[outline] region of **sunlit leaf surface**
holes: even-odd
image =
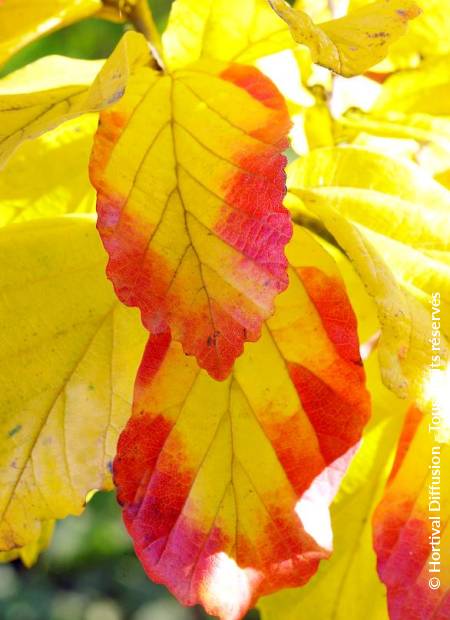
[[[285,103],[275,86],[255,68],[212,61],[202,61],[171,76],[143,67],[131,80],[125,96],[119,103],[102,114],[91,161],[91,179],[98,192],[99,231],[110,256],[108,274],[120,299],[126,304],[140,307],[144,323],[151,332],[160,332],[170,327],[174,339],[182,343],[185,353],[196,356],[199,364],[218,380],[229,375],[234,360],[242,353],[244,342],[258,340],[262,323],[273,311],[273,300],[288,284],[284,251],[292,230],[289,213],[282,205],[285,190],[284,155],[290,123]]]
[[[1,375],[0,380],[0,434],[3,439],[0,454],[0,550],[9,550],[36,542],[41,535],[42,522],[82,512],[89,490],[111,488],[111,466],[118,434],[129,416],[133,380],[144,344],[144,332],[134,311],[125,308],[116,301],[111,286],[104,276],[105,255],[97,235],[93,217],[82,216],[43,220],[5,227],[0,230],[0,253],[2,268],[0,276]]]
[[[260,341],[248,345],[227,381],[215,382],[165,334],[151,337],[136,382],[133,415],[121,436],[114,468],[115,480],[126,523],[142,563],[151,578],[167,585],[183,604],[202,603],[206,610],[224,620],[238,620],[259,596],[281,588],[304,584],[316,571],[319,559],[328,556],[331,546],[328,506],[338,487],[368,416],[369,405],[359,353],[355,318],[334,262],[310,235],[298,227],[288,248],[290,288],[277,298],[275,315],[265,323]]]

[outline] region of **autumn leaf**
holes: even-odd
[[[373,112],[366,114],[354,110],[350,110],[335,123],[335,135],[338,142],[349,142],[372,149],[385,150],[388,144],[392,147],[404,147],[404,154],[435,177],[450,168],[450,118],[418,113],[407,114],[399,112],[386,111],[381,113]]]
[[[334,536],[333,555],[327,562],[321,562],[318,572],[304,587],[280,592],[261,599],[258,606],[261,611],[263,620],[294,620],[316,618],[323,620],[346,620],[350,619],[388,620],[386,596],[383,585],[379,581],[376,569],[376,558],[372,546],[372,534],[371,517],[382,495],[392,462],[406,409],[406,404],[385,388],[380,379],[375,351],[365,365],[367,384],[372,400],[372,417],[364,432],[362,442],[344,478],[337,496],[331,506],[331,517]],[[365,314],[367,310],[365,303],[361,308]],[[350,289],[353,301],[354,289]]]
[[[305,12],[316,22],[324,22],[334,18],[342,16],[347,13],[348,5],[348,0],[297,0],[292,3],[295,9]]]
[[[450,515],[450,497],[449,486],[445,482],[450,474],[450,444],[436,441],[435,433],[428,428],[449,422],[444,416],[440,423],[434,424],[430,416],[423,416],[417,408],[411,408],[399,445],[396,462],[383,498],[375,513],[373,521],[374,533],[374,544],[378,557],[378,569],[380,577],[387,587],[390,620],[422,620],[427,619],[446,620],[450,613],[450,570],[445,555],[450,545],[450,531],[448,527]],[[429,564],[440,560],[440,565]]]
[[[25,567],[30,568],[36,563],[40,555],[50,544],[53,534],[55,524],[54,520],[40,522],[39,526],[39,530],[36,531],[36,540],[30,542],[23,547],[19,547],[9,551],[0,551],[0,563],[7,563],[15,560],[20,559]]]
[[[122,96],[129,77],[136,67],[149,60],[147,42],[140,34],[129,32],[121,40],[108,61],[88,61],[56,56],[45,57],[9,75],[0,82],[0,168],[4,165],[7,159],[23,140],[34,138],[55,127],[61,123],[84,113],[97,111],[115,102]]]
[[[145,569],[153,580],[164,583],[184,605],[202,603],[208,613],[230,620],[240,619],[259,596],[281,588],[304,584],[317,569],[318,560],[328,556],[331,546],[328,506],[339,485],[370,411],[359,352],[355,318],[335,264],[310,234],[298,227],[288,248],[290,288],[277,298],[275,315],[265,323],[259,342],[247,346],[227,381],[215,382],[165,334],[151,336],[136,382],[132,417],[120,438],[114,468],[119,500],[124,509],[124,519]]]
[[[379,98],[374,107],[374,113],[387,112],[419,113],[450,116],[450,77],[448,68],[450,64],[450,53],[445,56],[430,59],[415,69],[396,73],[389,77],[384,84]]]
[[[166,76],[149,68],[141,68],[129,83],[126,95],[117,105],[102,113],[91,161],[91,179],[98,192],[98,228],[110,257],[107,272],[120,299],[126,304],[140,308],[145,326],[153,333],[171,329],[174,340],[182,342],[185,353],[195,355],[199,364],[217,379],[225,379],[234,361],[242,352],[244,342],[258,340],[262,323],[273,311],[273,300],[288,284],[284,249],[292,230],[289,213],[282,205],[285,189],[285,157],[281,154],[287,145],[286,135],[290,124],[284,100],[272,83],[255,68],[204,60],[186,69]]]
[[[37,544],[42,534],[43,522],[81,513],[90,489],[112,489],[110,469],[118,434],[129,416],[133,380],[143,348],[145,332],[134,312],[120,305],[104,275],[105,256],[96,232],[93,215],[40,220],[0,228],[0,283],[1,299],[0,312],[2,372],[0,378],[0,436],[2,440],[0,455],[0,551],[12,551]]]
[[[175,0],[171,7],[168,25],[163,35],[164,56],[165,66],[172,71],[186,66],[204,57],[247,64],[255,64],[261,59],[291,48],[296,47],[286,24],[280,21],[269,5],[267,0],[205,0],[201,2],[197,0]],[[332,17],[329,2],[325,0],[297,0],[295,7],[305,11],[314,18],[323,20]],[[345,5],[345,0],[341,2],[336,2],[341,8]]]
[[[168,25],[162,37],[165,63],[168,69],[172,71],[186,66],[204,57],[249,64],[261,57],[292,47],[293,43],[287,27],[278,20],[266,0],[205,0],[201,3],[196,0],[175,0],[171,8]]]
[[[43,2],[24,0],[3,0],[0,4],[0,65],[16,52],[29,43],[39,37],[56,29],[97,13],[102,7],[102,0],[50,0]]]
[[[429,336],[430,314],[423,305],[434,287],[442,286],[443,307],[448,307],[450,299],[450,283],[448,265],[436,258],[448,250],[448,211],[450,203],[449,193],[416,167],[392,159],[379,153],[348,147],[340,148],[318,149],[291,165],[289,172],[289,186],[292,193],[301,198],[301,203],[293,198],[290,205],[294,213],[303,205],[321,221],[348,255],[377,305],[382,332],[379,350],[381,369],[386,385],[401,397],[426,399],[426,380],[429,361]],[[443,334],[447,333],[450,325],[444,317]],[[446,346],[443,339],[441,352],[446,356]]]
[[[417,3],[423,10],[422,14],[409,25],[407,33],[392,45],[388,56],[379,69],[389,72],[404,68],[404,69],[416,67],[425,59],[432,58],[437,58],[450,52],[450,16],[447,0],[418,0]],[[370,0],[350,0],[350,11],[357,9],[368,4]]]
[[[363,73],[386,56],[392,43],[405,33],[408,21],[420,15],[421,11],[415,3],[410,0],[382,0],[360,8],[341,18],[315,25],[309,15],[304,12],[292,8],[283,0],[269,0],[272,7],[287,24],[295,41],[308,46],[311,51],[313,61],[347,77]]]
[[[7,164],[0,176],[0,226],[43,217],[49,217],[77,212],[95,213],[95,193],[89,182],[88,171],[89,158],[94,134],[98,123],[98,117],[94,114],[86,114],[65,123],[33,140],[27,141],[20,145]]]

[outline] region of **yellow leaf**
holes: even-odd
[[[348,0],[334,0],[331,2],[328,0],[296,0],[293,4],[295,9],[306,12],[314,22],[323,22],[334,18],[343,16],[347,11]]]
[[[35,533],[37,537],[35,541],[31,542],[22,547],[7,551],[0,552],[0,563],[6,563],[20,558],[25,567],[30,568],[35,564],[41,552],[45,550],[50,544],[53,534],[55,522],[52,520],[47,521],[42,521],[40,524],[40,531]]]
[[[441,286],[443,307],[447,308],[450,302],[449,267],[442,263],[438,271],[428,271],[433,265],[433,259],[423,259],[427,267],[418,269],[414,259],[408,264],[411,253],[417,258],[420,251],[424,256],[428,251],[447,252],[449,245],[449,193],[416,167],[393,160],[381,154],[354,148],[319,149],[290,166],[289,187],[303,202],[291,202],[292,209],[305,207],[320,219],[351,259],[357,271],[377,303],[382,333],[379,352],[382,375],[387,386],[402,397],[410,396],[423,402],[426,392],[430,352],[429,338],[431,326],[430,314],[423,305],[425,295],[419,295],[420,303],[413,297],[414,287],[423,287],[423,293],[429,293],[434,286]],[[443,357],[448,353],[443,343]],[[408,245],[413,245],[418,250],[411,250]],[[404,252],[397,250],[401,243]]]
[[[387,138],[394,138],[408,142],[410,157],[423,168],[430,172],[433,176],[446,171],[450,166],[450,118],[432,116],[427,114],[406,114],[398,112],[373,113],[365,115],[357,111],[351,110],[336,122],[335,128],[339,141],[346,141],[355,140],[357,144],[362,144],[361,133]],[[364,143],[368,145],[377,143],[366,139]],[[380,141],[380,151],[383,147],[384,141]],[[411,141],[415,141],[415,146],[411,145]],[[393,145],[392,141],[388,144]]]
[[[81,513],[89,490],[112,488],[110,469],[118,434],[129,416],[133,381],[144,344],[144,331],[136,314],[118,303],[104,275],[105,256],[96,232],[94,216],[66,216],[14,225],[0,229],[0,310],[2,373],[0,379],[0,550],[11,550],[35,542],[41,534],[41,522]]]
[[[371,516],[383,492],[401,428],[406,405],[385,388],[380,381],[376,353],[365,364],[369,391],[372,397],[372,417],[363,435],[362,443],[344,478],[338,494],[331,507],[331,513],[334,543],[334,551],[330,559],[321,563],[318,572],[305,587],[281,592],[261,600],[259,604],[263,620],[309,620],[316,618],[323,620],[388,620],[385,589],[379,581],[376,569],[376,560],[372,545]]]
[[[231,60],[246,64],[252,63],[259,58],[294,46],[287,27],[279,21],[265,0],[175,0],[172,6],[168,25],[163,37],[164,57],[167,68],[173,70],[186,66],[203,57],[215,58],[222,61]]]
[[[88,61],[56,56],[52,56],[41,59],[9,75],[0,82],[0,168],[21,142],[38,136],[65,121],[85,113],[100,110],[116,101],[122,96],[129,77],[135,67],[148,62],[149,58],[148,47],[142,35],[130,32],[125,34],[113,53],[107,61]]]
[[[450,189],[450,168],[438,174],[435,177],[436,180],[448,189]]]
[[[386,59],[380,68],[384,71],[390,71],[417,66],[421,63],[424,58],[441,56],[450,52],[450,16],[448,0],[417,0],[417,4],[423,9],[423,13],[415,20],[411,24],[405,36],[393,44]],[[350,0],[350,11],[367,5],[371,0]]]
[[[273,8],[288,25],[295,41],[310,48],[313,61],[347,77],[360,74],[383,59],[388,53],[390,45],[405,33],[408,21],[418,16],[421,11],[412,0],[382,0],[356,10],[344,17],[323,23],[317,26],[306,12],[293,9],[283,0],[268,0]]]
[[[0,226],[36,218],[54,216],[75,212],[95,212],[95,193],[89,182],[88,173],[88,165],[92,141],[98,122],[97,116],[93,114],[79,117],[63,124],[32,141],[28,141],[20,145],[0,175]]]
[[[274,298],[288,285],[284,249],[292,233],[291,218],[282,203],[285,192],[285,151],[290,121],[284,100],[274,85],[254,67],[203,59],[194,65],[169,75],[143,67],[130,82],[126,94],[118,104],[102,113],[91,160],[91,179],[98,192],[98,228],[110,256],[108,273],[120,298],[125,304],[140,307],[145,326],[152,332],[160,332],[170,325],[174,339],[216,379],[223,379],[229,374],[234,361],[242,352],[244,342],[258,340],[263,320],[272,314]]]
[[[3,0],[0,4],[0,65],[4,63],[9,57],[26,45],[40,36],[94,14],[100,10],[102,6],[101,0],[47,0],[43,2],[36,0]]]
[[[445,115],[450,116],[450,75],[449,71],[450,61],[450,55],[430,59],[421,64],[419,68],[407,71],[401,71],[389,77],[384,84],[378,100],[373,110],[377,113],[393,112],[420,113],[435,115]]]

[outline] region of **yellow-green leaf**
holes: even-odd
[[[165,65],[171,70],[183,67],[199,59],[203,56],[223,60],[231,60],[247,64],[253,63],[256,59],[293,46],[292,39],[286,26],[278,20],[266,0],[175,0],[172,6],[168,25],[163,37]]]
[[[415,3],[410,0],[382,0],[356,10],[344,17],[316,25],[307,13],[292,8],[283,0],[268,0],[273,8],[288,25],[295,41],[310,48],[313,61],[347,77],[360,74],[379,62],[387,55],[390,45],[405,33],[408,21],[418,16],[421,11]]]
[[[147,63],[149,59],[148,47],[142,35],[130,32],[124,36],[111,56],[106,62],[80,60],[57,56],[52,56],[41,59],[9,75],[0,82],[0,168],[19,144],[25,140],[36,137],[65,121],[84,113],[97,111],[115,102],[122,96],[130,74],[136,66]]]
[[[422,402],[426,398],[427,374],[430,353],[429,336],[431,321],[429,313],[422,303],[435,286],[441,291],[443,308],[448,308],[450,301],[450,281],[448,265],[440,262],[439,269],[432,269],[437,258],[425,258],[429,252],[447,253],[449,244],[449,193],[415,166],[393,160],[381,154],[354,148],[318,149],[292,165],[289,174],[289,184],[291,191],[301,198],[301,202],[291,198],[293,210],[305,207],[321,220],[348,255],[377,304],[382,333],[379,353],[382,372],[386,385],[402,397],[414,397]],[[412,294],[416,287],[422,292],[418,302]],[[426,267],[416,266],[419,256]],[[446,332],[449,325],[448,321],[442,323]],[[447,351],[443,344],[443,355]]]
[[[98,123],[97,115],[91,114],[73,119],[46,133],[33,141],[28,141],[20,145],[0,175],[0,226],[22,221],[74,212],[95,212],[95,193],[89,182],[88,173],[88,165],[93,136]]]
[[[47,33],[94,14],[100,10],[102,6],[101,0],[48,0],[44,2],[33,0],[3,0],[0,4],[0,65],[4,63],[10,56],[35,39]]]
[[[41,532],[41,522],[81,513],[89,490],[111,488],[110,462],[114,455],[117,436],[129,416],[133,382],[145,340],[144,331],[135,312],[120,305],[104,275],[106,258],[96,231],[94,216],[67,216],[3,227],[0,231],[0,345],[2,371],[0,385],[0,550],[7,551],[36,542]]]

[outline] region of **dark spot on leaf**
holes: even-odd
[[[22,429],[22,425],[21,424],[17,424],[16,426],[11,429],[8,433],[9,438],[10,437],[12,437],[15,435]]]
[[[214,331],[214,333],[207,338],[207,346],[210,347],[215,346],[217,343],[217,341],[222,332],[218,331]]]
[[[386,38],[390,35],[388,33],[384,31],[380,31],[380,32],[371,33],[367,33],[367,36],[370,38]]]
[[[120,99],[123,95],[125,91],[125,89],[124,88],[120,88],[111,95],[108,99],[106,103],[109,105],[113,104],[114,103]]]

